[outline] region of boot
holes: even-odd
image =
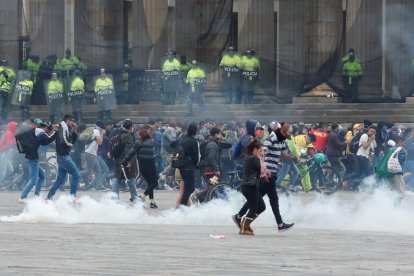
[[[232,216],[232,218],[235,223],[240,230],[241,230],[241,228],[242,218],[237,214],[236,214]]]
[[[254,233],[250,225],[254,220],[256,218],[250,218],[246,216],[242,218],[241,224],[241,228],[239,234],[244,235],[254,235]]]

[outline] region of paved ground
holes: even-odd
[[[90,199],[83,201],[80,207],[72,208],[61,199],[47,205],[39,201],[30,203],[25,216],[9,217],[21,213],[24,206],[17,202],[18,193],[0,192],[0,275],[215,275],[414,275],[414,231],[409,229],[414,223],[405,224],[402,220],[413,220],[412,211],[414,198],[408,197],[399,211],[391,210],[389,214],[382,210],[378,220],[375,210],[368,212],[374,221],[361,225],[366,207],[359,194],[339,193],[334,200],[325,201],[314,194],[298,194],[288,205],[286,197],[281,198],[282,212],[286,220],[295,220],[296,225],[293,230],[283,233],[277,233],[269,209],[254,225],[256,235],[252,237],[240,236],[228,217],[240,203],[220,203],[180,210],[166,210],[174,204],[176,192],[161,191],[156,193],[160,210],[151,210],[141,207],[131,208],[127,204],[120,206]],[[349,226],[354,219],[360,223],[341,231],[341,218]],[[382,232],[392,220],[400,228],[387,232]],[[98,192],[89,192],[81,194],[98,200],[103,194]],[[212,239],[209,234],[217,235],[226,233],[228,239]],[[127,201],[128,194],[122,194],[123,202]],[[377,227],[379,231],[364,230]],[[15,222],[4,222],[4,220],[18,220]],[[338,215],[338,207],[344,212]],[[400,218],[408,214],[412,217]],[[358,213],[352,213],[356,208]]]

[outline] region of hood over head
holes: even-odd
[[[245,126],[246,124],[246,130],[248,134],[254,137],[255,137],[255,131],[258,126],[260,126],[260,123],[256,120],[252,119],[248,119],[250,120],[247,120]]]

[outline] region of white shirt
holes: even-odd
[[[98,146],[98,144],[96,138],[99,137],[100,137],[100,131],[98,129],[94,129],[92,139],[93,137],[93,142],[87,145],[85,145],[85,152],[95,156],[97,156]]]
[[[368,160],[370,157],[370,152],[374,152],[374,149],[377,147],[375,139],[370,142],[370,143],[366,150],[362,145],[367,142],[369,138],[367,134],[363,134],[360,139],[359,142],[359,148],[357,152],[357,156],[363,156],[367,158]]]

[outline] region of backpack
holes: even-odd
[[[36,140],[35,130],[34,128],[23,132],[16,135],[15,134],[16,141],[16,145],[19,152],[19,153],[24,154],[26,154],[32,150],[30,150],[33,146],[33,144]]]
[[[177,148],[173,154],[171,162],[171,166],[174,168],[178,169],[183,168],[186,162],[186,160],[189,160],[181,144],[179,144]]]
[[[207,166],[204,163],[204,161],[206,157],[206,152],[205,154],[207,144],[212,141],[206,140],[208,141],[205,141],[201,142],[200,147],[200,161],[199,163],[200,167]]]
[[[351,153],[356,154],[357,154],[359,147],[360,147],[359,144],[360,139],[363,133],[363,132],[360,131],[353,137],[349,145],[349,149]]]
[[[124,148],[122,144],[121,135],[121,133],[117,133],[110,139],[109,144],[109,153],[111,154],[112,158],[119,158],[122,154],[124,150]]]
[[[241,139],[232,147],[231,151],[232,149],[232,155],[233,159],[237,159],[241,154],[242,152],[242,146]]]
[[[395,147],[390,148],[384,155],[384,157],[380,160],[375,168],[375,171],[377,179],[381,180],[382,179],[386,179],[394,175],[390,173],[388,169],[388,162],[394,153],[397,147],[393,146]]]
[[[80,134],[79,138],[80,142],[85,143],[83,144],[88,144],[92,143],[94,139],[93,138],[93,132],[95,128],[96,127],[88,127]]]

